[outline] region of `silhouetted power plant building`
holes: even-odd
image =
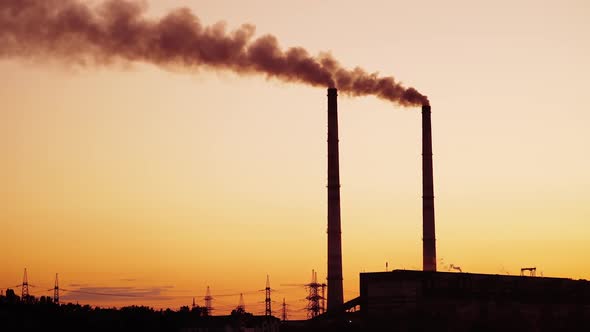
[[[531,331],[590,331],[590,281],[540,277],[522,275],[518,276],[464,273],[459,267],[453,266],[458,272],[437,272],[432,148],[431,105],[422,105],[423,246],[423,271],[400,270],[360,274],[360,296],[343,303],[340,197],[338,139],[337,89],[331,87],[328,91],[328,281],[327,312],[313,317],[301,330],[312,328],[319,331],[326,327],[354,327],[370,331],[385,330],[408,331],[424,330],[455,331],[510,331],[514,330]]]
[[[340,307],[343,303],[342,251],[341,246],[341,222],[339,168],[338,125],[337,100],[337,88],[328,88],[328,136],[327,140],[328,146],[328,209],[327,213],[328,225],[327,229],[328,237],[328,264],[327,281],[328,285],[327,304],[327,308],[328,312]]]
[[[436,254],[435,231],[434,196],[433,171],[432,158],[432,145],[431,122],[431,109],[430,105],[422,105],[422,151],[423,161],[422,165],[423,175],[423,271],[436,271]]]
[[[588,331],[590,327],[590,281],[558,278],[480,274],[470,273],[396,270],[389,272],[360,273],[360,303],[363,325],[368,328],[375,326],[387,326],[391,330],[402,331],[419,330],[460,331]]]

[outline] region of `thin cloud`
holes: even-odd
[[[174,299],[174,297],[165,294],[166,291],[170,289],[171,286],[165,286],[161,287],[157,286],[151,287],[133,287],[129,286],[121,287],[110,287],[82,287],[62,289],[63,294],[60,298],[65,301],[101,302],[117,300],[122,301],[128,300],[145,302],[146,301],[157,301]]]
[[[70,287],[84,287],[89,285],[87,284],[75,283],[71,283],[67,285]]]

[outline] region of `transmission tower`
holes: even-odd
[[[265,292],[265,316],[272,316],[271,303],[271,291],[269,279],[269,276],[267,275],[266,285]]]
[[[204,297],[205,303],[205,314],[206,316],[210,316],[212,313],[213,308],[212,307],[212,302],[213,298],[211,295],[209,286],[207,286],[207,289],[205,299]]]
[[[53,291],[54,289],[53,301],[54,303],[59,304],[59,288],[58,279],[58,275],[56,272],[55,281],[55,285]]]
[[[285,298],[283,298],[282,309],[282,316],[281,314],[282,321],[286,321],[287,319],[287,311],[286,307],[287,307],[285,300]]]
[[[240,297],[238,306],[236,307],[236,311],[240,312],[241,313],[245,312],[245,306],[243,297],[243,293],[240,293]]]
[[[195,299],[193,296],[192,303],[192,307],[190,308],[195,308],[196,304],[195,303]]]
[[[312,279],[310,283],[305,285],[309,290],[309,296],[305,299],[309,300],[307,308],[308,312],[308,318],[313,318],[319,315],[324,312],[324,291],[327,284],[321,284],[317,282],[317,273],[312,269]],[[320,288],[322,294],[320,296]]]
[[[24,274],[23,279],[21,291],[22,291],[21,296],[21,301],[25,302],[29,302],[29,296],[30,298],[29,292],[29,288],[27,272],[26,267],[24,270]]]

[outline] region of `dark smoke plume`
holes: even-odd
[[[145,2],[117,0],[108,0],[94,7],[79,0],[0,0],[0,58],[19,57],[39,59],[52,58],[79,64],[110,64],[119,61],[142,61],[164,66],[180,66],[190,68],[203,67],[233,71],[239,74],[263,74],[283,81],[304,83],[312,86],[337,87],[342,93],[356,96],[373,95],[406,106],[416,106],[428,103],[428,99],[413,88],[407,88],[396,82],[393,77],[381,77],[358,68],[351,70],[344,68],[329,55],[312,56],[302,47],[293,47],[283,50],[274,36],[266,35],[253,39],[255,28],[251,25],[243,25],[235,31],[227,32],[223,23],[218,23],[211,26],[203,26],[195,15],[187,8],[176,9],[157,21],[145,16],[146,8]]]

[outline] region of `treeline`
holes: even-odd
[[[176,311],[171,309],[159,310],[144,306],[129,306],[118,309],[94,307],[70,303],[64,304],[54,303],[52,297],[42,296],[38,298],[31,296],[23,300],[11,289],[7,289],[5,295],[0,296],[0,331],[78,331],[82,332],[105,331],[178,331],[184,327],[202,325],[203,321],[208,319],[205,308],[196,306],[192,309],[185,305]],[[234,312],[234,316],[246,315],[247,313]]]

